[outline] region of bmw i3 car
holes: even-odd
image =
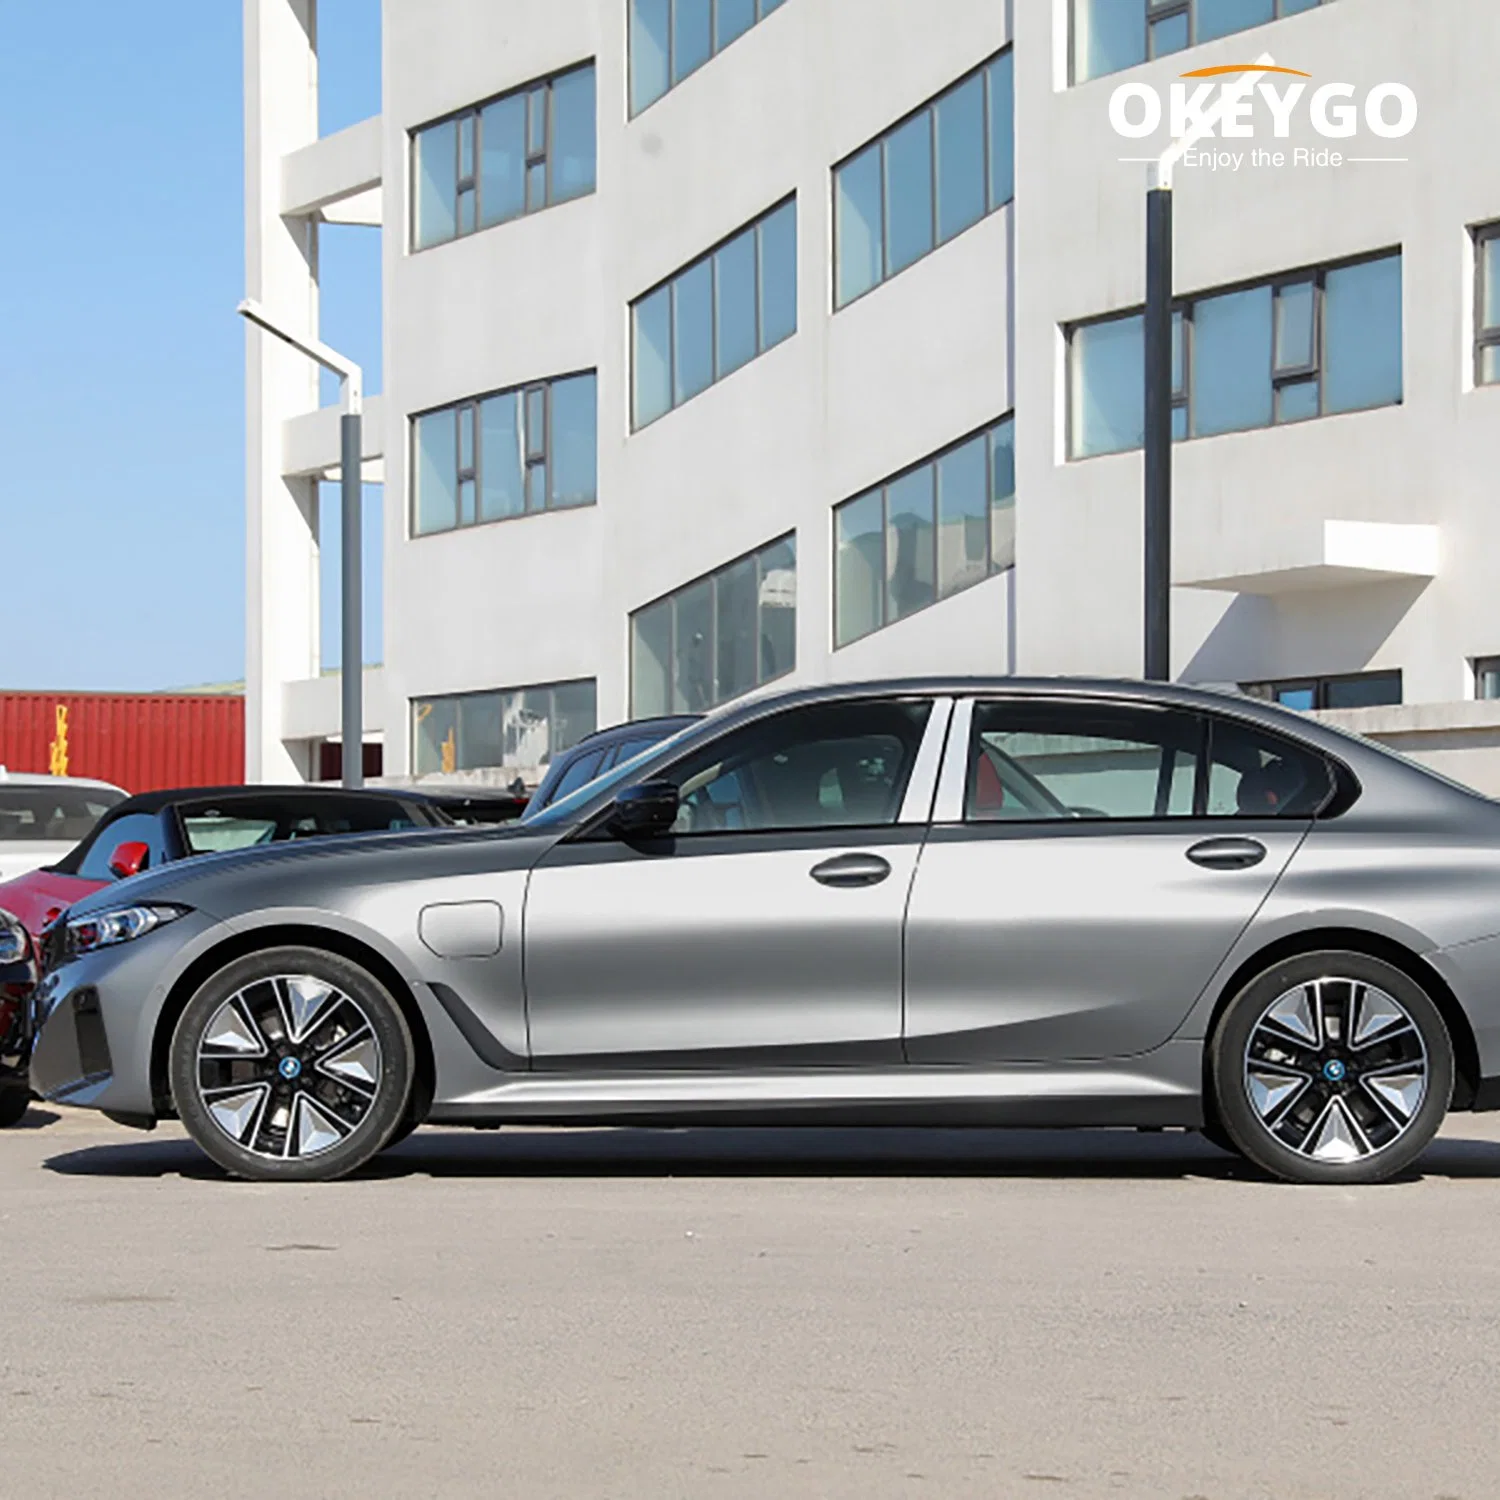
[[[950,679],[830,686],[767,694],[718,711],[517,823],[232,852],[168,866],[86,899],[52,930],[36,1003],[32,1083],[43,1095],[144,1127],[171,1116],[228,1172],[260,1179],[324,1179],[350,1172],[419,1124],[796,1123],[1188,1127],[1297,1183],[1371,1183],[1410,1166],[1450,1111],[1500,1108],[1500,805],[1369,743],[1269,704],[1212,691],[1111,681]]]

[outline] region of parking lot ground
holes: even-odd
[[[329,1186],[268,1187],[224,1180],[172,1126],[141,1136],[85,1114],[34,1107],[23,1127],[0,1135],[0,1229],[6,1287],[0,1362],[0,1493],[8,1497],[347,1496],[636,1497],[1135,1496],[1164,1497],[1491,1497],[1500,1491],[1500,1116],[1456,1117],[1410,1179],[1372,1190],[1290,1188],[1266,1182],[1190,1134],[730,1130],[421,1132],[357,1179]]]

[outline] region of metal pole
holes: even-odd
[[[1172,497],[1172,368],[1173,200],[1171,186],[1153,185],[1147,193],[1147,292],[1144,333],[1144,677],[1149,680],[1170,680],[1170,613]]]
[[[357,411],[341,416],[342,648],[342,785],[347,788],[363,787],[362,660],[362,415]]]

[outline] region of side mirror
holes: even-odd
[[[138,841],[126,841],[117,846],[110,857],[107,868],[119,879],[124,879],[139,873],[148,866],[149,858],[149,844]]]
[[[679,799],[677,787],[669,781],[647,781],[625,789],[616,798],[607,823],[611,832],[623,837],[648,837],[664,835],[670,830],[678,815]]]

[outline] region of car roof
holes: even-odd
[[[28,786],[109,790],[123,793],[124,789],[101,779],[62,776],[34,773],[12,772],[0,764],[0,784]]]
[[[116,815],[125,812],[155,813],[184,802],[212,801],[225,802],[271,798],[286,801],[304,801],[335,802],[346,799],[378,797],[386,800],[430,804],[433,799],[423,793],[401,788],[374,787],[355,789],[302,785],[250,785],[193,787],[155,790],[131,796],[110,811]]]
[[[572,754],[585,747],[597,747],[614,741],[641,738],[643,730],[649,732],[660,731],[663,738],[673,730],[701,721],[705,715],[694,713],[674,715],[663,715],[631,720],[594,731],[575,743],[567,753]]]
[[[1073,696],[1123,704],[1149,704],[1204,713],[1228,714],[1298,738],[1337,758],[1346,758],[1353,748],[1388,759],[1390,753],[1379,746],[1273,702],[1247,695],[1231,687],[1100,677],[1034,677],[983,675],[953,675],[868,680],[782,689],[763,689],[734,701],[706,716],[704,723],[716,731],[792,706],[851,701],[874,696],[958,696],[994,695],[1013,698]],[[1412,767],[1418,775],[1426,768]]]

